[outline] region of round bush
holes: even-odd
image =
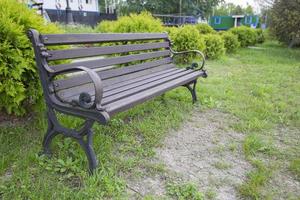
[[[255,29],[256,35],[256,42],[258,43],[262,43],[266,40],[265,39],[264,33],[262,29]]]
[[[29,28],[33,28],[43,33],[57,33],[61,31],[53,24],[45,24],[43,19],[39,16],[33,10],[29,10],[26,6],[14,0],[0,0],[0,78],[0,110],[4,110],[9,114],[22,115],[31,110],[31,106],[37,103],[42,95],[42,93],[34,60],[34,56],[29,39],[27,38],[26,33]]]
[[[255,45],[255,44],[257,40],[257,35],[255,31],[255,29],[249,27],[243,26],[239,26],[241,27],[236,27],[229,30],[232,33],[236,35],[237,35],[239,41],[241,45],[241,47],[246,47],[251,45]]]
[[[203,51],[205,48],[205,44],[203,39],[199,33],[196,27],[191,25],[186,25],[177,29],[177,30],[170,34],[170,37],[172,41],[173,46],[171,47],[176,51],[197,50]],[[184,60],[180,60],[183,61],[187,61],[193,58],[193,55],[187,57],[185,57]]]
[[[221,56],[225,54],[224,42],[221,36],[216,34],[208,34],[206,35],[202,35],[204,36],[205,46],[206,46],[205,51],[204,51],[207,57],[213,59],[219,58]]]
[[[198,30],[200,34],[212,34],[217,32],[210,26],[210,25],[202,23],[200,23],[196,25],[196,27]]]
[[[226,50],[227,53],[231,53],[236,52],[236,51],[240,46],[240,44],[238,40],[238,37],[230,32],[223,32],[222,31],[221,36],[224,42],[224,46]]]
[[[142,12],[141,14],[130,14],[129,16],[125,16],[121,17],[116,21],[106,21],[102,22],[97,26],[96,31],[106,33],[110,32],[119,33],[142,32],[163,32],[163,28],[162,23],[159,19],[154,18],[150,13],[146,12]]]
[[[115,32],[116,26],[116,21],[109,21],[105,20],[100,23],[98,25],[95,30],[97,31],[95,32],[111,33]]]

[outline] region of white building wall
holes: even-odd
[[[69,0],[71,10],[78,11],[83,10],[81,11],[99,12],[98,1],[99,0]],[[65,10],[66,6],[67,6],[66,1],[67,0],[41,0],[42,3],[43,1],[43,8],[46,9],[58,9]]]

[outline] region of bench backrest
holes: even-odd
[[[49,76],[54,73],[77,66],[83,66],[100,71],[99,74],[102,79],[108,79],[127,74],[138,72],[152,68],[159,68],[172,63],[170,48],[170,42],[167,33],[127,33],[109,34],[105,33],[97,34],[40,34],[34,30],[29,30],[35,50],[38,67],[42,74],[41,78]],[[87,75],[81,75],[76,77],[66,77],[62,80],[56,80],[54,86],[56,91],[88,83],[91,81]],[[96,57],[92,59],[83,60],[76,62],[67,62],[67,64],[53,64],[53,61],[80,59],[88,57]],[[63,49],[53,50],[48,49],[57,49],[56,46],[63,46]],[[119,68],[125,65],[122,69]]]

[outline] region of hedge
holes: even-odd
[[[241,27],[236,27],[229,30],[229,32],[233,33],[233,34],[237,35],[239,41],[241,45],[241,47],[246,47],[251,45],[255,45],[257,41],[257,35],[255,29],[249,27],[243,26],[239,26]]]
[[[205,43],[205,47],[206,47],[204,52],[207,57],[213,59],[219,58],[221,56],[225,54],[225,52],[224,41],[220,35],[214,34],[205,34],[207,35],[203,35],[203,36]]]
[[[224,46],[226,50],[227,53],[233,53],[237,51],[237,50],[240,46],[240,42],[238,41],[238,37],[230,32],[220,32],[220,34],[224,42]]]
[[[170,35],[173,45],[173,49],[176,51],[197,50],[204,51],[205,47],[204,39],[201,36],[198,31],[196,27],[191,25],[184,25],[186,26],[179,27],[176,31],[176,29],[171,32]],[[193,58],[194,55],[193,55],[185,57],[183,60],[179,60],[182,61],[187,61]]]
[[[0,110],[5,111],[9,114],[14,114],[19,116],[24,114],[31,110],[32,106],[38,102],[41,98],[42,94],[37,71],[35,65],[33,52],[30,41],[27,37],[26,33],[29,28],[33,28],[44,33],[56,33],[61,32],[54,24],[45,24],[44,20],[33,11],[28,9],[25,5],[20,3],[15,0],[0,0]]]
[[[210,25],[202,23],[200,23],[196,25],[196,27],[198,30],[200,34],[212,34],[217,32],[210,26]]]
[[[130,14],[129,16],[125,16],[121,17],[116,21],[110,22],[112,21],[106,21],[102,22],[96,27],[96,31],[106,33],[112,32],[116,33],[137,32],[163,32],[163,27],[162,22],[158,19],[154,18],[149,12],[143,12],[140,14]]]

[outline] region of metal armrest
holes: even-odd
[[[197,70],[204,70],[205,60],[205,56],[201,51],[197,50],[191,50],[179,52],[177,52],[170,48],[170,50],[172,54],[173,57],[179,55],[181,55],[191,53],[196,53],[196,54],[201,56],[202,58],[202,62],[200,66],[202,66]],[[196,67],[191,67],[194,68]]]
[[[51,79],[60,74],[72,71],[83,71],[87,73],[92,80],[95,90],[95,99],[93,103],[91,104],[90,105],[91,100],[91,96],[87,93],[83,92],[80,94],[78,102],[74,101],[71,103],[72,105],[77,104],[81,107],[86,108],[91,108],[95,107],[98,110],[103,110],[103,108],[101,106],[101,102],[103,95],[103,85],[101,79],[97,73],[91,69],[88,68],[83,66],[76,66],[69,69],[61,70],[57,71],[53,74]]]

